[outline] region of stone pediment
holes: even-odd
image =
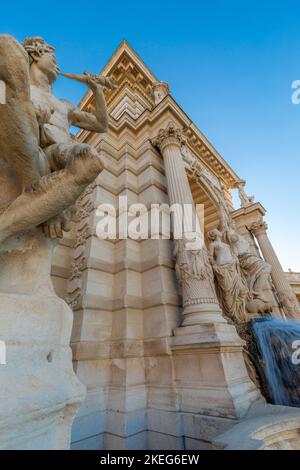
[[[100,74],[108,76],[114,79],[118,87],[115,91],[105,89],[105,96],[111,117],[117,120],[125,111],[133,118],[137,117],[146,109],[152,109],[155,105],[153,87],[158,81],[158,80],[129,45],[126,41],[123,41],[115,53],[104,68]],[[88,110],[93,109],[93,96],[91,92],[87,92],[79,106]]]
[[[175,122],[183,128],[191,151],[218,177],[222,179],[228,188],[232,187],[239,178],[232,169],[185,113],[170,94],[169,86],[157,78],[128,43],[124,40],[103,69],[99,75],[105,75],[113,78],[118,86],[116,90],[105,89],[104,91],[110,117],[110,127],[114,132],[119,133],[126,127],[135,132],[147,123],[161,119],[161,115],[172,116]],[[89,90],[78,105],[86,111],[93,112],[93,95]],[[77,135],[80,140],[86,139],[89,133],[81,130]]]

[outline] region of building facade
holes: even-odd
[[[206,246],[210,244],[209,233],[219,227],[225,214],[229,215],[239,233],[250,247],[251,252],[271,266],[271,275],[264,289],[265,304],[272,306],[272,315],[282,318],[299,318],[300,308],[290,284],[293,280],[286,276],[268,237],[264,207],[247,195],[244,188],[245,184],[215,149],[172,97],[168,84],[158,80],[128,44],[124,40],[101,73],[115,79],[117,90],[105,90],[110,117],[109,130],[105,136],[81,130],[77,136],[78,141],[93,144],[103,156],[105,168],[94,184],[90,186],[78,203],[76,220],[72,229],[56,248],[52,268],[52,280],[57,293],[69,303],[74,313],[72,344],[74,366],[77,376],[87,389],[86,400],[73,425],[72,442],[73,449],[212,449],[233,447],[238,448],[295,448],[299,445],[298,438],[299,416],[288,408],[266,405],[259,389],[250,379],[243,356],[244,343],[237,333],[234,322],[225,318],[215,289],[205,249],[199,256],[186,252],[183,245],[167,239],[102,239],[97,236],[98,206],[106,202],[116,207],[118,221],[124,209],[119,204],[120,196],[127,197],[128,204],[202,204],[204,208],[204,223],[202,227]],[[92,93],[87,93],[81,101],[81,109],[91,111],[94,105]],[[241,202],[240,208],[234,208],[231,190],[238,190]]]

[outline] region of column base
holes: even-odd
[[[186,327],[189,326],[202,324],[207,323],[211,324],[212,323],[227,323],[225,319],[222,315],[222,312],[218,304],[214,303],[199,303],[192,305],[190,305],[184,308],[183,314],[184,318],[182,326]]]
[[[243,357],[243,349],[244,343],[237,334],[235,327],[225,323],[208,323],[195,326],[185,326],[177,328],[171,346],[173,354],[177,392],[179,396],[180,411],[237,419],[245,415],[255,401],[263,399],[259,391],[250,379],[247,372]]]

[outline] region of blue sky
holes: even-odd
[[[300,251],[298,246],[300,226],[299,203],[300,105],[293,105],[291,83],[300,78],[300,2],[292,0],[280,1],[238,1],[228,0],[176,2],[152,0],[148,2],[57,1],[44,2],[32,0],[31,2],[7,2],[1,4],[0,32],[9,33],[22,40],[27,36],[40,35],[56,47],[59,64],[63,71],[78,72],[85,70],[98,73],[125,37],[158,78],[168,82],[173,96],[201,130],[240,176],[248,181],[247,191],[266,207],[269,235],[285,269],[300,271]],[[60,78],[55,88],[57,95],[77,103],[85,91],[85,87]]]

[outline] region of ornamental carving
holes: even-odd
[[[70,281],[75,280],[73,279],[81,278],[82,273],[83,271],[86,267],[86,258],[84,254],[81,254],[79,257],[74,259],[71,265],[71,270]]]
[[[177,279],[182,290],[183,302],[184,307],[200,304],[210,303],[219,305],[215,290],[212,268],[209,262],[206,249],[205,248],[197,249],[188,249],[188,243],[184,240],[174,240],[174,254],[176,259],[175,270]]]
[[[248,227],[250,231],[252,231],[257,235],[261,234],[265,234],[268,228],[268,227],[267,223],[262,220],[260,220],[252,223],[250,227]]]
[[[186,244],[184,240],[174,240],[174,254],[176,258],[175,270],[178,281],[182,288],[190,287],[192,281],[197,280],[204,280],[206,277],[205,267],[202,261],[201,254],[201,250],[190,250],[186,249]]]
[[[92,235],[92,231],[89,225],[85,224],[82,228],[77,231],[76,241],[75,244],[75,248],[85,244],[86,240]]]
[[[166,129],[160,129],[156,138],[152,140],[152,142],[153,146],[158,148],[162,151],[166,144],[167,145],[173,143],[177,144],[179,146],[185,145],[187,141],[187,140],[182,131],[182,130],[177,127],[176,126],[173,122],[170,122]]]
[[[93,202],[89,200],[86,201],[86,202],[82,204],[79,208],[76,213],[76,218],[77,222],[80,222],[91,214],[95,208]]]

